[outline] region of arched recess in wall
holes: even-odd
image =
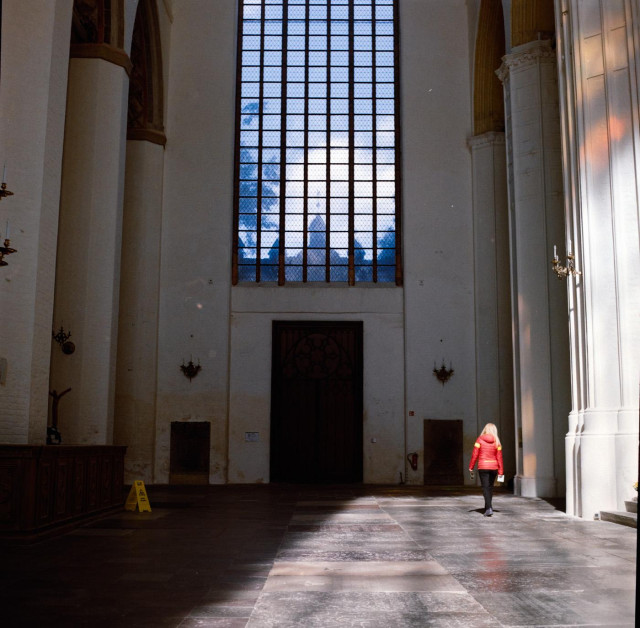
[[[71,35],[71,45],[70,56],[78,58],[101,58],[124,68],[130,74],[131,64],[129,57],[124,50],[124,0],[74,0]]]
[[[132,69],[130,74],[127,140],[144,140],[162,145],[166,143],[163,124],[163,90],[161,44],[156,0],[140,0],[137,9],[132,38],[131,55]]]
[[[555,31],[554,0],[513,0],[511,8],[511,48],[539,39],[553,39]]]
[[[478,135],[489,132],[503,132],[505,128],[503,90],[501,82],[495,73],[500,66],[505,53],[504,20],[501,0],[482,0],[479,17],[475,56],[474,83],[474,134]]]

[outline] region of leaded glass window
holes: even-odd
[[[399,165],[398,160],[397,8],[395,0],[240,0],[236,151],[235,230],[233,269],[233,283],[276,281],[281,285],[287,282],[401,282]]]

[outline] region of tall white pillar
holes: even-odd
[[[565,287],[559,284],[549,268],[554,243],[564,241],[561,154],[557,86],[556,56],[548,41],[535,41],[514,48],[504,59],[499,75],[504,84],[507,121],[511,245],[514,370],[518,423],[518,473],[515,489],[524,496],[555,496],[564,492],[564,449],[557,444],[563,442],[569,405],[567,310]]]
[[[506,461],[516,460],[512,453],[516,447],[514,423],[514,414],[509,257],[509,240],[507,175],[505,145],[505,134],[500,132],[489,132],[470,138],[473,172],[474,256],[475,317],[476,327],[476,375],[478,434],[486,423],[491,422],[497,425],[505,453],[505,474],[509,479],[515,475],[515,467]]]
[[[125,460],[125,482],[140,479],[146,482],[153,482],[157,378],[159,284],[164,150],[162,145],[145,141],[129,140],[127,144],[127,160],[123,218],[122,263],[118,333],[118,364],[117,368],[114,443],[128,446]]]
[[[9,221],[11,246],[18,251],[4,259],[9,265],[0,268],[0,443],[41,444],[46,440],[51,333],[62,154],[64,134],[70,32],[73,0],[3,0],[2,5],[2,44],[0,98],[0,169],[6,164],[7,188],[15,194],[0,201],[0,231],[3,241]]]
[[[638,199],[640,191],[637,154],[640,149],[638,75],[640,67],[640,5],[634,0],[580,2],[573,0],[556,0],[557,30],[561,59],[560,72],[563,136],[565,147],[565,180],[571,193],[567,195],[566,220],[568,233],[576,249],[576,261],[583,275],[569,285],[572,383],[572,405],[567,443],[567,475],[572,489],[567,505],[568,513],[590,519],[601,510],[624,510],[624,502],[635,494],[632,485],[638,478],[638,389],[640,370],[640,274]]]
[[[72,58],[69,67],[69,86],[64,151],[55,299],[54,325],[71,331],[76,353],[65,355],[56,347],[52,354],[51,388],[60,391],[72,388],[60,406],[65,409],[58,426],[64,442],[70,444],[108,444],[112,443],[115,378],[125,153],[128,80],[125,68],[102,59],[88,58]]]

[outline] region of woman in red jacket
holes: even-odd
[[[503,466],[502,447],[498,435],[496,425],[489,423],[485,425],[481,434],[475,442],[473,453],[469,467],[471,479],[475,477],[473,469],[477,460],[479,474],[481,482],[485,504],[485,509],[484,516],[492,516],[493,512],[492,507],[492,489],[497,475],[501,476],[499,479],[503,482]]]

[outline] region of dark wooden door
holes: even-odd
[[[463,422],[459,420],[434,420],[426,419],[424,423],[424,485],[460,485],[464,484],[463,467]]]
[[[271,416],[271,480],[278,482],[362,482],[362,322],[283,322],[275,321],[273,325],[272,401]]]
[[[210,422],[171,422],[170,458],[170,484],[209,484],[210,435]]]

